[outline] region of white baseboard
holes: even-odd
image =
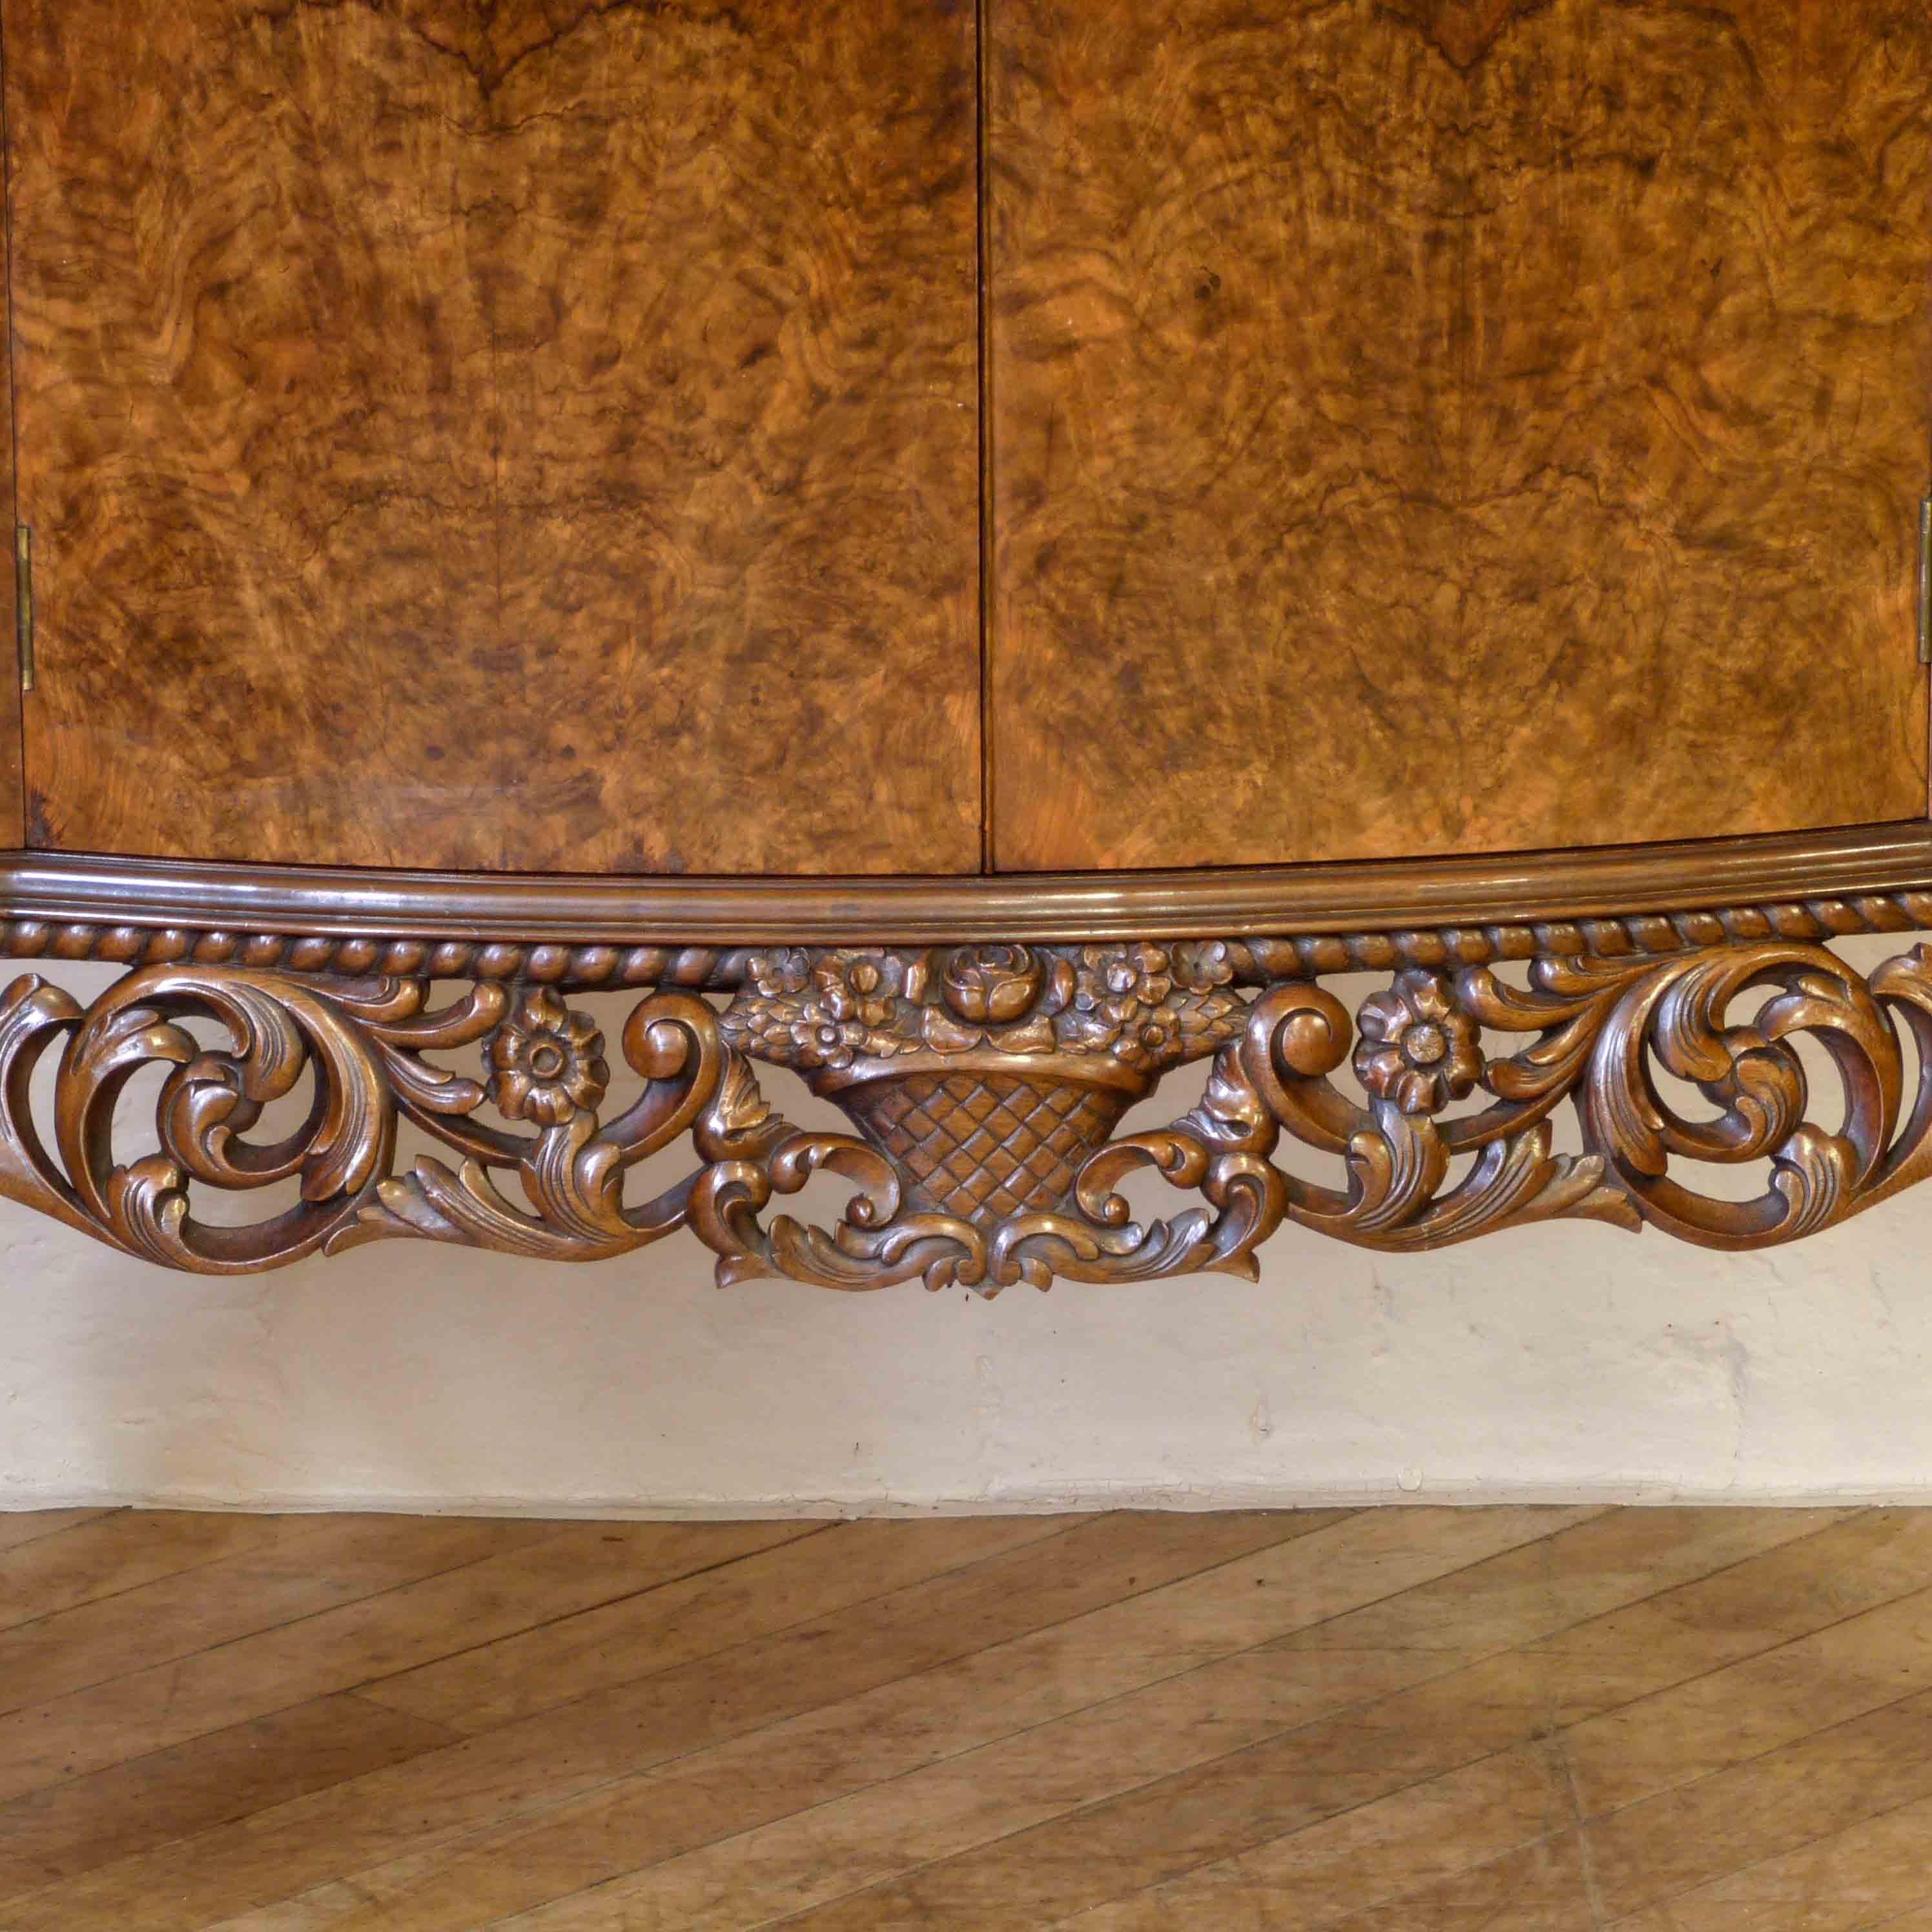
[[[1306,1488],[1272,1486],[1164,1488],[1131,1484],[1016,1490],[991,1494],[890,1498],[869,1492],[830,1496],[695,1497],[553,1497],[302,1492],[241,1495],[166,1490],[147,1493],[0,1486],[0,1512],[128,1507],[224,1512],[389,1514],[621,1520],[856,1519],[1100,1512],[1115,1509],[1190,1511],[1416,1507],[1578,1506],[1819,1508],[1932,1507],[1932,1486],[1916,1485],[1892,1490],[1698,1490],[1635,1478],[1562,1486],[1519,1483]]]

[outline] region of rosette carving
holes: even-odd
[[[1433,1114],[1472,1092],[1483,1070],[1478,1028],[1472,1017],[1459,1006],[1447,982],[1438,974],[1412,968],[1399,974],[1390,990],[1365,1000],[1358,1016],[1361,1036],[1354,1054],[1354,1069],[1365,1089],[1378,1099],[1392,1101],[1406,1114]]]
[[[547,1126],[559,1124],[599,1103],[609,1084],[609,1070],[603,1055],[603,1035],[586,1016],[569,1011],[554,990],[540,987],[525,992],[515,1011],[500,1022],[490,1042],[488,1058],[492,1070],[492,1097],[499,1112],[511,1120],[530,1119]]]
[[[1932,1172],[1932,957],[1922,946],[1862,976],[1821,944],[1778,938],[1646,952],[1541,952],[1518,984],[1490,964],[1419,965],[1408,953],[1352,1012],[1289,947],[1265,941],[772,950],[748,953],[724,1010],[692,992],[646,988],[611,1038],[554,984],[488,977],[446,998],[428,976],[358,976],[214,962],[139,965],[88,1006],[30,975],[0,996],[0,1190],[134,1256],[205,1273],[254,1270],[382,1238],[423,1238],[555,1260],[609,1258],[688,1228],[716,1252],[721,1282],[769,1274],[842,1288],[1143,1279],[1210,1269],[1252,1275],[1257,1246],[1286,1222],[1381,1250],[1421,1250],[1555,1216],[1595,1220],[1736,1249],[1796,1239],[1884,1199]],[[848,1112],[852,1133],[800,1130],[772,1109],[754,1062],[794,1069]],[[1166,1127],[1119,1136],[1124,1114],[1175,1066],[1212,1060],[1201,1102]],[[831,1227],[778,1211],[821,1174],[850,1190]],[[1191,1196],[1170,1219],[1136,1221],[1127,1196],[1136,1172]],[[195,1204],[204,1190],[262,1199],[256,1220],[205,1219]],[[1706,1191],[1700,1170],[1760,1168],[1762,1188]],[[653,1155],[688,1150],[670,1184],[635,1180]],[[398,1127],[406,1122],[435,1148],[399,1163]],[[621,1060],[634,1091],[616,1105],[612,1070]],[[1562,1112],[1574,1121],[1573,1151],[1557,1145]]]

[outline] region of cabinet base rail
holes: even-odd
[[[46,920],[19,893],[0,932],[5,951],[125,968],[90,1004],[29,970],[0,995],[0,1191],[130,1255],[202,1274],[252,1271],[386,1238],[410,1236],[556,1261],[612,1258],[687,1228],[716,1253],[720,1285],[767,1276],[843,1289],[1126,1281],[1213,1270],[1255,1276],[1258,1246],[1286,1222],[1381,1250],[1424,1250],[1540,1220],[1585,1219],[1739,1250],[1792,1240],[1874,1204],[1932,1172],[1932,950],[1912,944],[1867,973],[1832,949],[1854,934],[1932,932],[1932,886],[1892,886],[1726,908],[1266,937],[964,938],[959,942],[721,946],[438,937],[418,927],[358,934]],[[760,1066],[788,1067],[846,1115],[850,1132],[793,1124],[760,1090]],[[1210,1064],[1200,1102],[1165,1126],[1123,1133],[1124,1117],[1176,1067]],[[819,1226],[776,1208],[822,1173],[848,1194],[836,1226]],[[274,1192],[254,1221],[200,1219],[206,1192]],[[1176,1191],[1175,1212],[1136,1219],[1125,1190],[1137,1172]],[[613,1040],[584,998],[627,988],[636,995]],[[152,1103],[140,1150],[121,1146]]]

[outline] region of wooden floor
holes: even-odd
[[[0,1516],[0,1926],[9,1932],[322,1932],[797,1927],[1484,1932],[1932,1932],[1932,1512],[1573,1508],[654,1525],[83,1512]]]

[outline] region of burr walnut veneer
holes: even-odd
[[[1821,1228],[1932,1172],[1932,952],[1852,965],[1834,940],[1932,928],[1923,525],[1932,424],[1932,12],[1912,0],[2,0],[14,575],[20,706],[0,706],[0,951],[124,969],[88,1003],[30,973],[0,998],[0,1190],[130,1254],[220,1272],[405,1235],[564,1260],[614,1256],[689,1228],[717,1252],[721,1280],[770,1274],[842,1288],[1241,1271],[1284,1220],[1389,1250],[1569,1216],[1746,1248]],[[794,1127],[766,1096],[770,1067],[801,1076],[855,1131]],[[1171,1070],[1204,1062],[1200,1103],[1138,1132],[1126,1120]],[[819,1176],[844,1186],[825,1225],[773,1209]],[[1147,1188],[1193,1197],[1149,1220]]]
[[[746,8],[434,0],[330,5],[215,0],[8,0],[4,9],[21,509],[38,544],[39,685],[28,711],[32,820],[50,846],[290,862],[626,872],[956,871],[978,865],[979,814],[974,22],[970,7],[767,1]]]
[[[1202,865],[1558,846],[1882,820],[1924,809],[1924,676],[1911,652],[1918,500],[1927,478],[1932,10],[1918,0],[988,0],[991,561],[995,852],[1013,868]]]

